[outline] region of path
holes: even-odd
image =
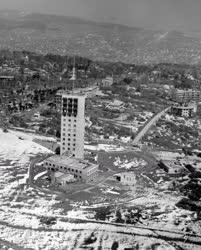
[[[133,142],[135,146],[136,145],[137,145],[142,138],[149,130],[166,112],[171,108],[169,107],[167,108],[162,111],[158,113],[144,126],[142,130],[138,133]]]

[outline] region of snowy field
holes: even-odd
[[[0,249],[9,249],[26,250],[24,249],[43,250],[94,249],[111,249],[115,244],[118,245],[118,249],[132,248],[133,249],[159,249],[176,249],[172,243],[162,237],[158,237],[156,233],[151,230],[125,226],[118,227],[114,225],[101,224],[94,221],[93,223],[88,222],[78,223],[68,220],[71,218],[82,219],[86,218],[81,208],[77,208],[76,211],[70,211],[64,215],[61,203],[58,199],[57,194],[53,194],[45,190],[28,186],[28,178],[30,158],[51,153],[49,150],[33,142],[29,136],[20,139],[18,134],[12,132],[4,133],[0,129],[0,211]],[[40,221],[41,216],[50,216],[55,218],[55,223],[48,226]],[[143,199],[139,199],[131,203],[143,203]],[[151,202],[157,202],[153,197],[149,197]],[[195,246],[187,249],[201,249]],[[35,179],[40,178],[39,174]]]
[[[114,163],[114,165],[120,168],[123,168],[128,170],[134,168],[136,168],[140,166],[145,166],[147,164],[143,159],[139,159],[135,158],[130,161],[128,160],[127,159],[122,161],[120,158],[121,157],[116,157]]]
[[[55,142],[58,141],[53,137],[48,136],[48,137],[41,135],[30,133],[26,133],[22,131],[13,130],[9,130],[9,134],[10,133],[17,136],[22,138],[23,139],[33,141],[35,139],[43,140],[47,141],[46,140],[48,141]]]
[[[0,160],[4,161],[8,160],[13,162],[11,163],[18,163],[25,164],[29,162],[30,157],[34,156],[40,153],[42,154],[46,153],[47,154],[52,152],[43,147],[33,142],[32,141],[32,136],[27,135],[27,137],[19,138],[22,133],[18,134],[11,132],[7,133],[3,133],[1,129],[0,131]],[[23,135],[24,137],[24,132]]]
[[[120,146],[108,144],[99,144],[97,145],[86,145],[84,146],[85,150],[96,151],[98,151],[102,150],[106,152],[124,151],[126,149]]]
[[[155,154],[158,160],[174,160],[178,158],[178,157],[182,158],[180,157],[184,157],[184,156],[183,152],[182,154],[177,152],[160,151],[159,151],[157,152],[155,152]]]

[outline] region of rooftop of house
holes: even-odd
[[[136,173],[135,175],[134,171],[126,171],[128,172],[123,172],[115,174],[114,176],[119,176],[132,177],[136,177]]]
[[[184,167],[185,164],[183,162],[172,160],[163,160],[163,162],[168,168],[177,169],[185,169],[185,165]]]
[[[196,104],[192,103],[186,103],[182,105],[178,104],[173,106],[173,108],[182,109],[190,109],[188,110],[196,108]]]
[[[175,89],[174,91],[177,93],[183,93],[181,94],[190,93],[200,93],[200,90],[194,89]]]
[[[7,79],[11,80],[14,79],[14,76],[0,76],[0,79]]]

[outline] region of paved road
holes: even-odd
[[[155,115],[145,126],[142,130],[138,133],[133,142],[136,146],[142,138],[149,130],[166,112],[171,108],[169,107],[164,110]]]

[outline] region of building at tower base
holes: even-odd
[[[96,164],[91,163],[85,160],[80,160],[73,157],[68,156],[64,155],[63,156],[55,155],[50,157],[43,162],[43,166],[48,170],[48,172],[52,174],[53,178],[58,177],[54,174],[59,172],[63,174],[62,176],[63,180],[71,175],[76,181],[80,181],[87,182],[95,180],[98,174],[98,165]],[[68,182],[68,180],[65,181]]]

